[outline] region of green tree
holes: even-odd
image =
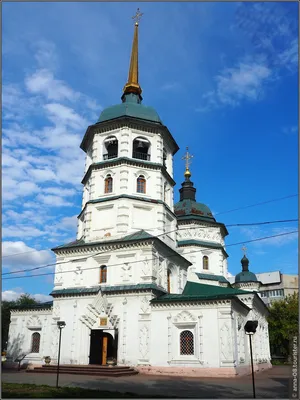
[[[269,309],[270,313],[268,319],[269,327],[269,331],[271,354],[274,355],[291,356],[291,350],[292,338],[299,335],[299,297],[297,292],[292,295],[288,295],[285,299],[273,302]]]
[[[15,301],[2,301],[1,306],[1,318],[2,322],[1,331],[2,335],[1,333],[2,344],[1,342],[2,352],[5,348],[6,349],[8,337],[9,328],[10,320],[10,312],[12,308],[17,307],[24,307],[39,304],[39,302],[37,301],[28,294],[23,294]]]

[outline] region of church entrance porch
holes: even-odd
[[[113,336],[109,333],[102,330],[91,330],[90,339],[91,337],[90,343],[90,347],[89,364],[98,365],[107,365],[107,359],[112,358],[116,358],[115,343]]]

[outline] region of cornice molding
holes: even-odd
[[[226,306],[226,307],[230,306],[233,299],[223,299],[218,300],[194,300],[178,301],[178,302],[175,300],[171,302],[159,303],[151,303],[151,307],[154,309],[182,309],[182,308],[186,309],[190,309],[192,306],[199,307],[199,306],[208,308],[215,307],[222,307]]]
[[[223,254],[227,259],[229,256],[222,245],[217,243],[215,245],[210,243],[201,243],[201,241],[194,239],[187,239],[185,240],[179,240],[177,241],[179,249],[180,248],[190,247],[194,246],[204,248],[208,248],[217,250],[221,250]],[[192,242],[190,243],[183,243],[185,242]]]
[[[201,219],[203,217],[198,216],[194,216],[193,215],[189,216],[177,216],[178,226],[189,225],[195,224],[200,226],[199,227],[203,226],[213,227],[217,227],[221,228],[223,232],[222,232],[224,237],[228,235],[229,234],[225,225],[226,224],[224,224],[220,222],[208,221]]]
[[[133,165],[144,168],[148,168],[154,170],[161,170],[164,176],[169,182],[173,187],[177,184],[167,171],[166,167],[161,164],[148,161],[141,160],[127,157],[118,157],[109,160],[101,161],[100,162],[91,164],[85,174],[81,182],[83,184],[85,184],[87,180],[90,176],[92,170],[105,169],[117,165]]]
[[[33,309],[29,307],[30,308],[18,309],[11,309],[11,314],[16,314],[20,313],[24,314],[33,315],[36,313],[36,314],[40,314],[42,312],[47,315],[47,314],[50,315],[52,314],[53,306],[50,307],[52,308],[46,308]]]
[[[98,244],[94,243],[87,243],[80,245],[77,247],[73,247],[56,249],[52,249],[55,254],[68,256],[69,255],[80,255],[95,252],[95,257],[98,252],[102,252],[104,249],[113,251],[115,250],[127,248],[139,247],[139,248],[147,246],[149,247],[154,244],[154,239],[150,238],[148,239],[143,239],[142,241],[128,242],[121,242],[107,243],[103,242]],[[93,257],[93,255],[90,256]]]
[[[145,198],[132,195],[122,194],[120,195],[119,195],[103,198],[92,200],[88,200],[90,201],[86,202],[83,208],[77,217],[77,219],[79,219],[86,209],[89,204],[93,204],[102,203],[110,201],[114,201],[120,199],[128,199],[132,200],[139,201],[151,204],[159,204],[164,206],[171,215],[175,218],[177,218],[173,211],[170,208],[164,201],[160,200]]]

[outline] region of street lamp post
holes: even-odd
[[[252,341],[252,336],[256,331],[256,329],[258,325],[258,321],[253,321],[249,320],[245,325],[244,329],[245,329],[246,334],[249,335],[250,350],[251,362],[252,376],[253,394],[253,398],[256,398],[255,389],[255,382],[254,373],[253,360]]]
[[[65,321],[59,321],[58,320],[57,325],[59,329],[59,341],[58,356],[57,371],[56,388],[58,388],[59,374],[60,355],[61,343],[61,336],[62,330],[66,325]]]

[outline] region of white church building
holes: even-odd
[[[23,361],[35,366],[44,364],[43,357],[50,356],[52,365],[57,363],[59,335],[57,321],[65,321],[66,325],[62,332],[60,364],[105,365],[112,357],[119,366],[131,366],[143,373],[200,376],[231,376],[250,373],[249,339],[243,327],[248,320],[258,320],[258,326],[253,338],[253,353],[255,370],[270,368],[270,358],[267,316],[267,308],[257,293],[260,284],[248,268],[249,260],[244,256],[242,260],[243,271],[237,276],[233,285],[228,282],[227,257],[225,238],[228,233],[225,225],[216,220],[207,206],[196,201],[196,190],[193,185],[189,168],[191,154],[185,152],[186,168],[180,194],[180,201],[174,205],[173,157],[179,149],[175,139],[153,108],[143,105],[138,75],[138,20],[135,25],[128,80],[124,88],[121,103],[104,109],[96,123],[88,127],[80,147],[86,154],[86,162],[82,182],[83,186],[82,209],[78,217],[77,240],[54,248],[56,259],[54,286],[51,293],[53,301],[30,308],[12,309],[7,356],[12,360],[24,354]]]

